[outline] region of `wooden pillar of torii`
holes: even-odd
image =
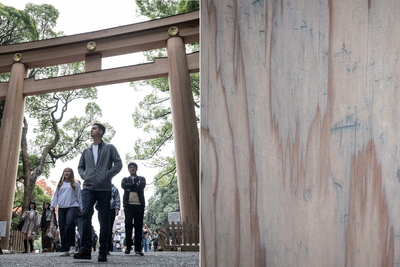
[[[11,72],[10,82],[0,82],[0,100],[7,98],[0,133],[0,221],[7,221],[5,238],[1,238],[1,247],[7,250],[10,229],[16,178],[24,109],[24,100],[26,96],[70,90],[118,83],[163,77],[170,77],[171,101],[177,164],[182,220],[193,222],[199,221],[199,138],[190,81],[189,73],[199,71],[199,52],[186,55],[184,44],[199,42],[199,11],[175,16],[111,29],[35,42],[5,46],[0,47],[0,73]],[[168,46],[168,58],[160,58],[151,63],[104,70],[101,69],[101,58],[161,48]],[[42,80],[26,79],[28,69],[64,64],[79,61],[85,61],[85,73]],[[179,29],[179,33],[171,37],[168,31],[172,28]],[[14,62],[16,55],[19,61]]]
[[[197,125],[188,67],[187,62],[184,41],[179,37],[173,37],[167,40],[169,79],[173,124],[174,140],[178,178],[179,196],[180,201],[181,221],[196,222],[199,220],[199,137]]]
[[[6,230],[10,229],[11,225],[11,220],[15,189],[15,182],[17,175],[18,162],[19,156],[23,119],[25,98],[23,94],[24,84],[24,80],[27,75],[27,69],[25,65],[21,63],[13,63],[11,70],[11,74],[7,94],[7,100],[5,104],[0,133],[0,201],[1,205],[0,214],[0,221],[6,221],[7,223]],[[0,247],[7,249],[9,237],[9,231],[5,232],[5,238],[1,239]],[[4,232],[0,234],[4,236]]]

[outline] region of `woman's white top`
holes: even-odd
[[[53,198],[51,206],[52,211],[57,205],[58,203],[59,208],[64,208],[79,207],[80,211],[82,211],[81,189],[79,184],[77,182],[75,186],[75,190],[74,190],[69,182],[64,181],[62,186],[57,190],[56,191],[53,197]]]

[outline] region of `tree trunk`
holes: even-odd
[[[24,125],[22,130],[21,143],[21,153],[23,168],[24,193],[23,201],[22,206],[22,213],[26,210],[27,210],[29,206],[29,202],[34,199],[34,190],[36,181],[36,177],[32,180],[31,173],[31,166],[28,155],[27,142],[27,138],[28,124],[24,116],[23,125]]]

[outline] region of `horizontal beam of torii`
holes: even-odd
[[[0,83],[0,99],[6,99],[0,132],[0,180],[0,191],[0,221],[7,221],[6,237],[1,240],[1,247],[7,248],[8,244],[15,185],[17,170],[25,97],[28,96],[124,82],[162,77],[168,77],[170,90],[175,150],[178,178],[181,217],[182,221],[199,222],[199,138],[189,73],[199,71],[199,53],[186,55],[185,44],[199,42],[199,12],[196,11],[161,19],[93,32],[33,42],[4,46],[0,46],[0,73],[11,72],[10,79],[8,83]],[[104,70],[101,67],[101,58],[151,50],[159,48],[167,48],[168,57],[156,59],[154,63],[150,63]],[[85,73],[38,80],[26,78],[28,69],[51,66],[81,61],[85,61]]]
[[[168,63],[167,58],[156,58],[154,63],[150,63],[110,69],[95,71],[84,73],[44,79],[40,80],[36,80],[33,78],[25,79],[24,88],[24,95],[29,96],[54,92],[64,91],[90,87],[106,85],[118,83],[166,77],[168,76]],[[191,74],[199,71],[199,54],[197,51],[196,53],[188,54],[187,59],[188,69]],[[5,99],[9,82],[0,83],[0,100]]]
[[[29,69],[82,61],[89,55],[101,54],[101,58],[162,48],[166,48],[166,42],[170,37],[167,30],[172,26],[176,26],[179,30],[178,35],[183,39],[185,43],[192,43],[199,42],[199,12],[196,11],[170,17],[114,28],[87,33],[33,42],[23,43],[4,46],[0,46],[0,73],[9,72],[14,61],[13,57],[17,53],[21,53],[23,62]],[[94,50],[88,50],[87,45],[89,41],[93,41],[97,44]]]

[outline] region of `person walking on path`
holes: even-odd
[[[144,255],[141,250],[143,220],[145,204],[144,191],[146,184],[146,178],[137,175],[137,171],[138,167],[136,163],[132,162],[128,164],[128,170],[131,175],[122,179],[121,185],[124,190],[123,200],[124,212],[125,212],[126,240],[127,249],[125,250],[125,254],[129,254],[132,246],[132,237],[133,225],[132,220],[134,220],[135,234],[135,255],[143,256]]]
[[[51,237],[49,236],[50,230],[50,226],[52,217],[53,215],[53,222],[55,226],[57,222],[56,218],[54,213],[52,213],[50,208],[51,206],[49,202],[45,202],[43,208],[43,212],[42,214],[40,226],[42,233],[41,237],[42,241],[42,252],[50,252],[51,250],[52,244]]]
[[[150,242],[150,238],[151,230],[148,228],[147,223],[144,223],[143,232],[144,233],[144,237],[142,241],[143,242],[142,246],[144,247],[144,252],[150,252],[150,247],[149,249]]]
[[[51,208],[53,213],[58,204],[58,214],[60,233],[61,239],[62,251],[61,256],[67,256],[71,255],[75,253],[75,220],[79,212],[82,212],[81,189],[79,185],[75,180],[74,173],[71,168],[65,168],[58,184],[52,201]]]
[[[113,237],[115,248],[117,245],[117,243],[120,243],[121,238],[119,234],[118,235],[118,231],[115,231],[114,239]],[[114,249],[113,251],[115,251]]]
[[[97,243],[98,239],[98,237],[95,230],[93,229],[93,225],[92,228],[92,248],[94,253],[96,250]]]
[[[121,204],[119,191],[118,190],[115,186],[116,185],[112,184],[111,194],[110,207],[110,225],[109,238],[107,255],[110,255],[110,252],[113,251],[113,232],[112,234],[115,217],[119,215],[120,208]],[[98,206],[97,201],[95,206],[96,210],[98,210]],[[99,222],[100,220],[100,215],[99,217]]]
[[[155,230],[154,232],[153,237],[153,244],[154,250],[155,252],[158,248],[158,234]]]
[[[91,136],[94,143],[83,151],[79,162],[78,171],[83,181],[83,192],[82,196],[83,204],[82,227],[83,228],[82,237],[82,247],[79,252],[74,254],[74,258],[79,259],[91,259],[91,234],[92,218],[96,201],[98,202],[99,210],[100,234],[100,244],[98,261],[103,262],[107,261],[108,242],[110,227],[110,215],[111,185],[111,181],[114,176],[119,173],[122,168],[122,162],[116,148],[111,144],[105,143],[102,138],[107,129],[101,123],[93,123],[91,130]]]
[[[31,201],[29,204],[29,208],[22,215],[22,219],[24,219],[24,223],[22,228],[21,231],[23,234],[24,245],[24,249],[25,249],[23,253],[28,253],[28,248],[27,244],[29,240],[30,248],[30,252],[33,252],[34,248],[34,240],[36,232],[39,226],[39,213],[36,209],[36,205],[35,201]]]

